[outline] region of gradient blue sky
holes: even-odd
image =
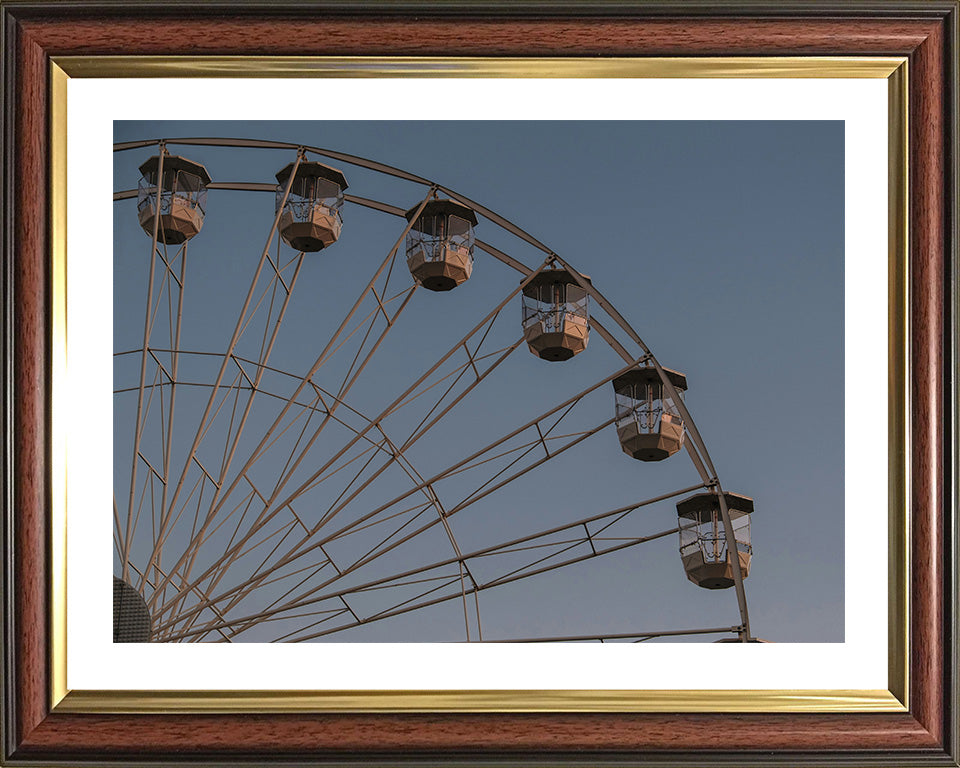
[[[754,564],[746,586],[754,635],[776,641],[843,641],[843,620],[843,341],[844,133],[843,122],[154,122],[115,122],[115,141],[200,136],[261,138],[307,144],[368,157],[440,182],[512,220],[582,271],[628,320],[664,365],[685,372],[690,386],[686,399],[726,489],[754,497]],[[483,599],[485,637],[614,633],[737,624],[734,590],[706,591],[686,581],[674,536],[495,590]],[[452,521],[465,541],[490,542],[548,527],[546,510],[562,506],[557,519],[574,519],[697,482],[685,452],[659,464],[642,464],[621,453],[612,427],[587,441],[568,462]],[[212,191],[204,230],[192,241],[185,347],[223,349],[273,218],[273,195]],[[284,369],[303,371],[403,228],[400,220],[346,206],[342,239],[328,251],[308,255],[275,358]],[[524,352],[416,458],[426,472],[484,445],[504,426],[523,421],[622,365],[596,333],[585,352],[566,364],[545,363]],[[479,252],[472,279],[450,294],[416,293],[406,343],[383,350],[380,373],[356,393],[363,408],[372,408],[404,384],[517,284],[516,274]],[[149,240],[138,227],[133,200],[115,204],[115,351],[140,346]],[[273,174],[293,159],[293,151],[171,147],[172,151],[204,163],[215,181],[274,182]],[[425,631],[441,639],[458,639],[463,614],[455,600],[445,608],[375,625],[355,639],[412,640]],[[417,186],[330,161],[346,173],[351,193],[410,208],[424,192]],[[534,267],[542,256],[482,219],[475,234]],[[156,150],[143,149],[115,155],[115,190],[135,188],[140,164]],[[129,479],[130,424],[117,424],[116,473],[119,496]],[[669,502],[645,510],[637,525],[648,533],[675,526],[675,506]],[[608,384],[598,392],[597,414],[612,416],[614,395]],[[507,308],[504,321],[519,333],[519,306]],[[426,549],[410,556],[439,557]]]

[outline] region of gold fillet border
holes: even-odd
[[[52,361],[51,432],[52,509],[51,516],[51,705],[56,712],[97,713],[386,712],[905,712],[909,705],[909,514],[906,502],[909,483],[908,379],[906,373],[908,330],[908,61],[902,57],[788,57],[552,59],[321,57],[202,57],[81,56],[52,58],[49,84],[51,161],[50,190]],[[889,446],[889,585],[888,594],[889,690],[692,690],[254,691],[135,691],[69,690],[67,686],[66,482],[67,464],[64,392],[67,354],[66,201],[67,85],[72,77],[284,77],[745,78],[867,78],[888,80]]]
[[[732,713],[765,712],[903,712],[904,708],[889,691],[875,690],[713,690],[484,690],[462,691],[441,690],[401,691],[391,690],[345,691],[72,691],[56,708],[56,712],[81,713],[257,713],[352,712],[377,713],[417,712],[540,712],[678,712],[692,713],[713,712]]]
[[[429,57],[307,57],[283,56],[274,57],[214,56],[206,57],[170,56],[55,56],[53,61],[72,77],[146,78],[151,77],[247,77],[268,78],[311,77],[343,77],[569,78],[885,78],[889,76],[906,60],[900,57],[764,57],[632,58],[461,58]]]

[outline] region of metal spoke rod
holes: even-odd
[[[164,523],[168,521],[182,488],[192,460],[199,446],[211,410],[231,356],[240,336],[244,321],[275,234],[278,228],[283,207],[290,193],[297,170],[304,157],[303,151],[299,150],[282,198],[281,204],[277,209],[273,222],[232,336],[222,361],[220,369],[203,414],[199,422],[196,434],[186,460],[168,509],[164,511]],[[185,564],[187,553],[185,552],[171,569],[164,581],[160,584],[160,588]],[[160,591],[155,591],[148,605],[152,608]],[[161,525],[161,536],[165,527]]]
[[[136,484],[139,449],[143,426],[141,422],[143,407],[143,396],[146,373],[146,361],[150,335],[153,295],[154,275],[159,235],[161,200],[160,190],[165,156],[165,147],[162,141],[159,145],[159,155],[157,176],[156,197],[151,244],[151,254],[147,292],[148,298],[145,314],[143,342],[140,366],[140,382],[136,415],[129,498],[127,508],[127,521],[122,550],[122,579],[129,584],[129,563],[131,543],[133,535],[132,519]]]
[[[484,548],[462,555],[463,560],[493,556],[511,552],[511,548],[582,526],[628,512],[702,489],[703,485],[696,485],[663,494],[629,505],[581,519],[543,531]],[[298,600],[276,609],[276,612],[300,608],[320,602],[381,586],[391,586],[391,582],[396,582],[415,575],[455,565],[461,558],[454,557],[348,588],[314,597],[309,597],[330,584],[321,585],[312,589]],[[676,533],[680,528],[675,528],[640,539],[631,539],[625,544],[604,550],[599,550],[597,556]],[[501,578],[495,582],[480,586],[479,589],[510,582],[526,576],[521,576],[508,579]],[[189,637],[189,632],[175,638],[182,639]],[[540,573],[558,566],[554,566],[535,572]],[[350,570],[337,571],[345,576]]]

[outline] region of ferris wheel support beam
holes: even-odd
[[[183,304],[186,276],[186,265],[188,240],[180,246],[180,277],[178,281],[177,314],[171,354],[171,370],[168,376],[170,382],[169,409],[167,419],[168,426],[164,450],[162,488],[160,510],[165,510],[169,487],[173,429],[180,358],[180,345],[183,310]],[[149,570],[149,564],[142,572],[139,586],[142,592]],[[157,564],[162,557],[162,541],[155,556],[151,554],[151,564],[156,558]],[[158,566],[154,582],[163,575]],[[151,352],[158,365],[161,365],[155,354]],[[168,296],[170,288],[168,284]]]
[[[469,590],[467,594],[491,589],[558,569],[610,553],[623,550],[653,540],[676,534],[680,529],[675,528],[642,537],[637,537],[626,542],[606,549],[597,554],[589,553],[523,573],[515,573],[478,586]],[[387,610],[362,620],[361,625],[368,624],[459,598],[459,591],[454,593],[421,602]],[[316,633],[296,639],[298,642],[312,639],[356,626],[348,625]]]
[[[347,535],[359,525],[412,494],[425,488],[431,488],[432,484],[446,475],[452,470],[448,470],[422,483],[403,495],[396,498],[356,521],[334,533],[307,549],[297,552],[295,548],[286,558],[273,566],[268,571],[261,575],[261,578],[282,567],[287,563],[297,559],[307,554],[314,548],[318,547],[323,551],[323,545],[343,536]],[[546,457],[520,470],[505,481],[502,481],[495,486],[484,491],[483,488],[495,479],[496,475],[479,489],[462,501],[448,512],[442,514],[440,522],[446,523],[446,518],[486,497],[504,485],[536,467],[557,456],[612,423],[611,420],[599,426],[586,432]],[[328,586],[341,577],[357,570],[436,525],[439,521],[435,520],[424,525],[387,546],[387,542],[409,522],[388,537],[353,564],[343,569],[338,569],[337,576],[313,588],[309,595]],[[580,524],[621,512],[625,509],[629,511],[654,501],[672,497],[681,493],[689,492],[689,489],[670,494],[645,502],[627,507],[605,515],[578,522]],[[516,432],[488,447],[485,451],[495,447],[516,434]],[[569,404],[564,403],[541,417],[542,419]],[[459,558],[455,558],[449,561],[451,563],[464,561],[473,554]],[[576,525],[561,526],[557,530],[565,530]],[[588,392],[607,382],[603,381],[591,388]],[[216,599],[221,601],[229,593],[225,593]],[[470,573],[471,580],[475,586],[479,585]],[[463,466],[465,462],[470,462],[469,458],[460,463],[457,467]],[[586,393],[584,393],[574,399],[574,403]],[[532,445],[539,445],[541,441],[535,441]],[[693,489],[701,488],[703,486],[697,486]],[[589,533],[586,539],[590,539]]]
[[[576,403],[589,393],[602,386],[629,368],[629,366],[618,371],[547,411],[539,416],[483,448],[435,475],[425,482],[431,484],[435,483],[446,477],[526,430],[537,424],[544,419],[563,409]],[[422,486],[417,486],[396,497],[328,536],[322,543],[324,543],[342,535],[376,515],[420,490]],[[311,531],[311,535],[317,532],[326,520],[321,520]],[[378,424],[381,419],[377,419],[371,426]],[[328,515],[325,519],[330,519],[335,515]],[[458,508],[462,508],[462,503]]]
[[[628,514],[638,509],[703,489],[703,485],[696,485],[653,497],[611,510],[586,517],[536,533],[530,534],[468,553],[463,556],[467,559],[475,559],[507,552],[516,547],[560,533],[578,528],[619,515]],[[358,590],[377,586],[422,572],[444,567],[455,563],[455,558],[435,562],[423,568],[408,571],[366,583],[354,588]],[[675,533],[675,528],[667,533]]]
[[[207,632],[278,615],[285,611],[296,610],[328,600],[339,600],[350,595],[379,588],[410,576],[457,564],[459,558],[449,558],[418,569],[414,569],[347,588],[314,596],[324,585],[312,589],[295,600],[279,607],[235,619],[225,623],[212,622],[192,630],[170,633],[168,640],[184,640]],[[568,547],[514,571],[484,583],[477,583],[465,593],[470,595],[581,562],[676,534],[681,529],[677,527],[644,536],[632,538],[620,544],[531,570],[535,565],[572,548]],[[512,547],[578,527],[585,524],[625,513],[702,488],[702,486],[693,486],[593,516],[541,532],[465,554],[462,558],[469,560],[509,552]],[[366,624],[439,603],[461,598],[460,589],[451,594],[403,608],[397,606],[374,616],[359,620],[354,626]],[[329,634],[345,627],[339,627],[317,635]],[[577,540],[572,546],[583,544],[586,540]],[[450,583],[458,581],[457,576],[451,576]],[[349,569],[344,569],[343,574],[349,573]]]
[[[652,632],[622,633],[599,635],[566,636],[550,637],[504,639],[491,640],[486,642],[501,643],[529,643],[552,642],[580,642],[614,640],[627,640],[636,638],[651,639],[665,637],[689,636],[707,634],[720,634],[739,633],[742,627],[717,627],[711,628],[680,630],[671,630]]]
[[[434,488],[429,482],[425,481],[423,477],[407,459],[403,455],[397,448],[379,424],[377,428],[383,438],[382,442],[379,446],[386,445],[405,473],[415,483],[420,483],[419,487],[427,501],[428,505],[433,507],[438,514],[438,518],[443,524],[448,538],[452,548],[460,565],[461,571],[465,571],[471,582],[475,585],[478,583],[465,562],[460,548],[446,518],[447,514]],[[241,591],[234,598],[223,610],[227,612],[249,593]],[[469,636],[469,622],[466,618],[467,611],[466,598],[466,593],[464,590],[463,594],[465,618],[467,629],[468,638]],[[224,566],[224,570],[228,569],[233,560],[245,553],[238,553]],[[189,629],[200,614],[196,614],[191,621],[182,629]],[[299,523],[309,533],[301,520],[297,517]],[[279,598],[275,602],[266,608],[272,608],[274,604],[283,598]],[[338,573],[338,577],[343,575],[343,571],[337,569]],[[261,567],[266,564],[266,559],[261,565]],[[463,578],[463,574],[461,572],[461,582]],[[373,446],[378,447],[378,443]],[[343,426],[349,426],[344,423]],[[322,545],[320,548],[323,551]],[[280,543],[276,545],[279,547]]]
[[[348,506],[351,501],[355,498],[373,482],[396,461],[400,463],[406,462],[412,469],[413,467],[404,455],[405,451],[425,434],[440,419],[439,415],[425,427],[421,428],[423,422],[415,428],[410,437],[398,448],[390,443],[393,453],[390,457],[345,500],[342,499],[352,484],[358,480],[363,471],[361,471],[334,502],[324,515],[325,519],[331,519]],[[519,342],[510,347],[498,360],[485,371],[483,375],[477,374],[477,379],[470,385],[444,409],[443,413],[447,412],[475,386],[514,350],[519,344]],[[431,481],[425,481],[421,475],[419,484],[410,493],[427,488],[432,491]],[[384,439],[390,442],[382,428],[380,420],[374,426],[384,435]],[[441,520],[446,525],[445,518],[447,513],[438,508]],[[456,385],[457,380],[467,371],[466,364],[452,386]],[[357,437],[369,440],[364,434],[357,431]],[[472,361],[469,351],[464,342],[463,347]],[[440,397],[437,406],[450,390]],[[407,403],[399,403],[398,408]],[[424,421],[430,416],[429,412]],[[457,545],[452,541],[455,549]]]
[[[392,262],[399,248],[415,221],[415,216],[408,224],[372,278],[340,325],[337,331],[329,341],[284,407],[253,451],[236,477],[222,497],[227,498],[258,457],[265,446],[294,403],[313,376],[326,361],[330,351],[365,299],[367,294],[373,287],[387,265]],[[234,546],[233,551],[239,552],[243,545],[258,529],[287,505],[282,505],[264,519],[265,515],[285,484],[282,480],[274,490],[263,511],[247,534]],[[325,418],[302,452],[292,469],[287,473],[287,479],[291,476],[329,419]],[[435,193],[433,187],[422,201],[417,211],[417,215]],[[282,204],[278,209],[270,236],[271,241],[278,224],[280,213],[282,209]],[[287,185],[284,201],[293,182],[296,171],[294,167]],[[210,567],[198,578],[200,583],[211,575]],[[212,590],[222,577],[222,573],[214,576],[215,580],[208,589]],[[180,560],[171,572],[178,570],[183,564],[184,556]],[[167,603],[160,607],[161,613],[169,609],[171,604]],[[212,507],[210,515],[217,513],[217,507]],[[303,155],[298,154],[298,164]],[[229,550],[224,556],[229,556]],[[196,451],[196,444],[192,450]]]
[[[403,526],[385,539],[361,558],[343,570],[344,576],[364,566],[436,526],[438,522],[442,522],[446,525],[447,518],[484,498],[510,482],[546,462],[594,434],[604,427],[612,423],[613,419],[591,430],[549,455],[524,468],[500,483],[480,493],[483,486],[447,512],[445,517],[425,524],[386,546],[390,538],[401,530]],[[334,534],[329,538],[321,543],[327,543],[339,534]],[[417,488],[428,486],[431,481],[428,481]],[[329,583],[318,586],[326,587]]]
[[[441,396],[433,407],[410,434],[410,435],[398,449],[402,452],[412,445],[428,432],[448,413],[516,350],[524,341],[522,337],[511,345],[491,354],[499,354],[498,358],[481,373],[443,408],[440,412],[435,414],[436,410],[467,371],[466,365],[462,367],[460,373],[450,386]],[[481,358],[475,358],[479,361],[491,355],[486,355]]]
[[[358,442],[371,429],[377,426],[414,392],[425,381],[481,328],[497,315],[510,300],[522,290],[524,282],[512,291],[471,330],[445,354],[428,370],[423,374],[391,403],[356,436],[343,447],[321,467],[305,480],[303,484],[278,506],[278,510],[303,493],[309,486]],[[325,515],[314,528],[314,533],[330,519]]]
[[[436,419],[432,422],[421,430],[420,428],[423,424],[423,422],[413,431],[419,433],[410,437],[404,445],[398,448],[388,437],[384,431],[381,425],[377,425],[377,428],[383,436],[384,442],[379,445],[385,444],[389,446],[392,452],[391,460],[395,459],[399,461],[404,470],[411,478],[415,482],[419,481],[409,474],[412,472],[415,473],[420,482],[423,483],[423,478],[406,458],[403,454],[403,452],[408,446],[414,442],[433,426],[433,424],[436,420]],[[506,358],[519,344],[522,340],[521,340],[508,347],[504,353],[480,375],[479,379],[467,388],[467,392],[484,378]],[[423,491],[427,498],[429,503],[437,509],[440,519],[443,520],[445,513],[440,502],[438,497],[435,499],[428,494],[432,493],[436,493],[428,483],[424,483],[423,487]],[[353,409],[341,399],[341,397],[330,395],[335,400],[337,404],[342,405],[356,415],[362,417],[363,415]],[[453,534],[448,525],[447,526],[448,530],[447,531],[448,536],[451,537],[451,544],[456,554],[460,554],[459,546],[453,538]],[[342,422],[334,416],[331,417],[352,431],[359,436],[359,431],[349,426],[346,422]],[[246,594],[246,592],[239,592],[231,603],[232,605]],[[454,406],[459,401],[460,397],[458,397],[443,411],[445,412]],[[470,573],[469,568],[465,566],[467,574],[472,582],[476,583],[472,573]],[[370,441],[370,438],[365,436],[361,436],[375,447],[379,447],[377,444]],[[324,402],[324,406],[328,412],[332,409]],[[383,471],[389,464],[382,467],[378,472]],[[318,396],[320,396],[320,391],[314,384],[314,388],[318,390]],[[441,398],[440,403],[443,399],[448,393],[445,393]],[[260,498],[265,504],[267,499]],[[303,526],[305,531],[309,535],[309,531]],[[425,421],[429,418],[430,414],[423,420]],[[361,475],[366,466],[366,464],[360,473]],[[495,352],[490,355],[495,355],[499,353]],[[319,547],[323,552],[323,546]],[[475,598],[475,602],[478,602],[478,598]],[[229,605],[228,607],[224,610],[229,610]],[[351,483],[356,481],[357,477]],[[466,366],[464,366],[464,370],[466,370]],[[434,411],[437,406],[434,406]]]
[[[243,554],[234,552],[227,562],[225,562],[229,553],[225,554],[222,558],[219,559],[213,564],[223,568],[229,567],[230,563],[235,559]],[[260,500],[261,504],[267,504],[267,498],[257,490],[255,486],[250,480],[249,475],[245,475],[244,477],[251,486],[253,492]],[[318,401],[324,404],[324,410],[318,411],[325,414],[328,410],[328,407],[323,400],[322,395],[322,391],[314,383],[313,387],[317,394],[317,398],[314,402]],[[295,517],[296,521],[304,531],[304,532],[309,533],[309,531],[299,515],[296,512],[290,504],[289,508],[291,512]],[[229,610],[231,606],[247,595],[249,591],[243,591],[238,593],[230,605],[223,609],[225,611]],[[353,431],[357,431],[346,422],[339,419],[335,416],[331,417],[343,426]],[[231,538],[228,544],[228,550],[232,544],[236,539],[236,537],[239,533],[239,526]],[[256,572],[266,564],[267,560],[276,552],[276,546],[275,548],[259,567],[253,571]],[[301,404],[302,406],[315,413],[318,412],[315,406],[307,404]],[[368,439],[370,438],[365,438],[375,449],[384,450],[381,445],[379,445]],[[362,415],[357,412],[348,405],[344,404],[346,408],[357,415],[362,417]],[[336,569],[336,566],[330,560],[328,555],[324,551],[324,555],[329,563]],[[272,582],[266,582],[266,583],[253,586],[265,586]],[[169,610],[157,614],[161,616],[165,613],[169,612]],[[276,396],[285,401],[288,398]],[[218,528],[224,524],[222,522]],[[322,568],[324,564],[321,564],[320,568]],[[281,545],[278,543],[277,548]],[[320,551],[323,551],[322,546]],[[288,426],[284,431],[290,427]],[[232,514],[232,512],[227,515]],[[309,568],[313,566],[308,566]],[[304,428],[306,428],[306,424]]]
[[[234,634],[244,631],[265,616],[284,618],[280,613],[332,599],[344,600],[344,596],[372,590],[383,589],[417,582],[402,581],[408,577],[435,570],[459,562],[455,557],[422,568],[409,571],[310,599],[310,595],[315,594],[318,588],[314,588],[272,611],[278,600],[257,614],[223,624],[215,624],[211,622],[200,629],[188,632],[183,630],[175,633],[168,631],[172,639],[184,639],[210,632],[216,627],[243,625]],[[528,535],[524,537],[463,555],[464,561],[514,552],[522,550],[572,542],[556,542],[517,548],[517,544],[525,544],[561,532],[613,517],[615,519],[593,534],[595,536],[632,512],[641,507],[697,490],[703,486],[694,486],[586,518],[546,531]],[[475,589],[471,590],[479,612],[479,592],[488,588],[553,570],[592,557],[590,555],[552,564],[534,571],[529,570],[536,565],[584,543],[584,540],[576,540],[570,546],[527,564],[483,585],[473,581]],[[591,541],[592,556],[598,556],[677,533],[678,528],[635,539],[628,540],[626,544],[597,551]],[[446,587],[458,579],[439,576],[421,580],[419,583],[447,579]],[[419,599],[437,590],[432,589],[412,599]],[[358,624],[369,623],[370,619],[362,620],[355,614]],[[164,626],[171,627],[177,622],[169,622]],[[404,606],[407,601],[393,608]],[[446,599],[454,599],[455,594]],[[287,595],[294,591],[288,590]]]
[[[303,389],[327,359],[335,343],[365,298],[367,293],[373,291],[376,281],[395,256],[398,249],[412,226],[412,221],[400,236],[382,264],[361,294],[337,331],[320,354],[308,373],[303,377],[303,381],[291,397],[290,402],[276,418],[240,472],[241,477],[248,471],[253,461],[258,457],[267,441],[286,414],[287,410]],[[267,508],[275,500],[277,495],[293,473],[328,421],[330,413],[323,421],[285,478],[280,481],[268,501]],[[432,191],[421,203],[418,212],[424,207],[431,197]],[[410,298],[412,292],[401,305],[400,312],[405,307]],[[355,375],[347,387],[351,386],[356,379]],[[375,345],[374,351],[382,340],[382,336]],[[388,322],[387,328],[391,327],[393,322]],[[336,404],[341,401],[337,397]],[[227,494],[232,490],[232,485]]]
[[[306,546],[310,540],[333,515],[328,514],[310,530],[309,534],[269,568],[256,576],[227,590],[214,598],[214,602],[221,602],[257,580],[261,581],[284,566],[339,537],[343,536],[385,510],[456,471],[541,421],[581,400],[586,395],[604,385],[636,364],[644,358],[639,358],[577,394],[550,409],[536,418],[432,477],[424,483],[416,486],[367,513],[319,541]],[[427,372],[424,376],[402,395],[378,417],[374,419],[353,438],[350,445],[363,438],[370,429],[375,428],[386,415],[431,373]],[[324,588],[341,576],[353,571],[373,558],[365,558],[341,571],[337,577],[317,586],[315,590]],[[346,448],[317,471],[322,474],[344,452]],[[203,605],[198,605],[188,610],[180,619],[186,619],[195,614]],[[296,499],[292,496],[271,513],[275,515],[287,504]],[[573,442],[578,442],[597,432],[595,428]],[[462,502],[450,514],[463,509],[470,504]],[[381,555],[404,542],[400,541],[376,555]],[[435,525],[437,520],[416,531],[419,533]],[[551,455],[556,456],[575,443],[572,443]],[[216,563],[208,568],[208,572],[216,570]],[[168,606],[160,608],[160,613],[164,613]],[[334,512],[338,512],[345,504],[341,504]],[[482,495],[488,496],[495,488]],[[480,497],[476,497],[470,503],[476,502]],[[484,320],[477,326],[482,327]],[[543,464],[546,459],[537,462]],[[206,577],[206,571],[200,580]]]
[[[244,387],[240,384],[239,379],[230,388],[235,390],[238,398],[241,390],[248,389],[250,393],[247,402],[247,407],[242,419],[236,429],[235,444],[242,432],[245,421],[253,400],[256,395],[260,392],[259,385],[263,374],[265,370],[266,359],[268,359],[277,332],[285,310],[301,264],[302,264],[302,254],[300,254],[296,270],[286,294],[285,299],[275,326],[273,335],[264,355],[263,345],[261,345],[261,359],[255,364],[257,367],[257,373],[255,377],[255,381],[251,381],[233,354],[228,354],[224,356],[225,361],[232,360],[237,364],[239,375],[248,382],[249,387]],[[206,469],[195,455],[193,459],[202,472],[212,484],[216,490],[214,496],[214,501],[216,498],[216,494],[222,486],[224,476],[226,469],[221,465],[220,477],[219,481]],[[171,527],[169,524],[166,529],[162,531],[162,535],[157,536],[155,541],[154,550],[151,556],[151,560],[160,558],[163,546],[169,533]],[[229,430],[225,450],[224,463],[228,467],[232,453],[229,449]],[[192,557],[187,569],[183,574],[177,574],[183,583],[189,582],[189,572],[193,561]],[[269,316],[268,323],[265,327],[264,334],[264,343],[266,343],[266,336],[269,330]],[[172,525],[175,525],[180,516],[177,514],[177,518],[173,521]],[[184,556],[189,553],[190,547],[184,552]],[[180,589],[181,597],[185,595],[184,591]],[[276,271],[276,267],[271,260],[271,265]],[[219,410],[219,408],[212,418],[215,419]],[[274,281],[274,293],[276,290],[276,284]],[[270,314],[272,317],[272,303]],[[198,501],[198,515],[199,513],[199,499]],[[257,281],[255,277],[254,284],[255,286]],[[171,504],[171,513],[174,507]],[[211,385],[212,388],[219,385]],[[164,593],[166,588],[165,584]]]
[[[263,365],[269,360],[301,269],[303,261],[303,252],[295,259],[296,265],[288,287],[282,279],[280,268],[268,256],[268,260],[275,271],[276,277],[284,288],[285,294],[271,334],[268,326],[273,310],[271,305],[264,331],[264,338],[261,345],[260,358],[256,366],[256,373],[253,381],[247,379],[250,386],[250,392],[242,414],[234,433],[232,441],[228,439],[224,457],[215,486],[216,488],[211,504],[211,518],[217,514],[220,508],[217,499],[235,455],[265,372]],[[193,549],[193,553],[182,575],[183,581],[188,582],[202,542],[198,536],[197,545]],[[246,376],[242,367],[237,363],[239,370]],[[269,332],[269,341],[266,339]]]
[[[477,582],[466,563],[459,545],[447,519],[449,515],[440,499],[438,494],[432,483],[427,482],[422,475],[402,453],[388,436],[382,426],[378,424],[378,430],[397,459],[397,462],[412,481],[421,484],[424,495],[434,508],[441,522],[461,569],[461,585],[463,581],[463,570],[475,586]],[[468,639],[469,637],[469,621],[467,621],[467,607],[466,596],[464,592],[464,610]]]
[[[140,379],[138,397],[127,520],[124,538],[122,562],[122,579],[129,584],[129,563],[131,543],[133,532],[132,519],[142,428],[141,420],[143,408],[143,399],[152,315],[154,276],[159,236],[161,211],[161,200],[160,185],[163,178],[165,147],[161,141],[158,162],[156,196],[151,245],[150,273],[148,280],[148,299],[145,313],[144,334],[140,368]]]
[[[244,324],[244,319],[254,295],[259,276],[263,269],[274,236],[278,228],[283,207],[290,193],[298,168],[305,154],[300,150],[297,154],[293,169],[286,185],[281,203],[278,207],[254,276],[218,374],[204,411],[197,427],[197,431],[170,503],[170,508],[163,510],[163,518],[160,531],[160,537],[164,535],[190,466],[195,456],[219,388]],[[149,608],[153,608],[162,590],[184,563],[189,551],[185,551],[176,564],[161,581],[148,603]],[[160,226],[158,217],[154,229]]]
[[[377,294],[372,281],[369,289],[376,299],[380,309],[384,314],[386,321],[386,325],[366,357],[351,378],[350,374],[356,364],[369,336],[370,331],[373,327],[372,323],[357,352],[350,370],[347,374],[341,386],[339,394],[334,397],[334,405],[331,407],[325,405],[326,411],[322,422],[295,461],[293,455],[290,456],[285,467],[285,474],[278,483],[270,498],[263,500],[264,509],[268,508],[270,504],[275,498],[280,489],[285,485],[288,480],[294,473],[316,439],[330,420],[334,420],[346,426],[346,424],[342,422],[335,416],[335,412],[339,406],[343,404],[343,398],[353,385],[372,356],[377,350],[389,331],[395,319],[404,309],[414,293],[415,287],[406,291],[406,296],[400,307],[396,312],[392,318],[387,314],[383,304]],[[222,571],[226,570],[234,560],[242,554],[238,551],[231,556],[229,553],[230,548],[228,544],[228,550],[218,562],[222,562],[225,558],[229,558],[225,565],[223,566]],[[258,530],[260,518],[251,526],[251,534]],[[239,477],[246,477],[247,471],[246,469],[240,473]],[[210,586],[211,590],[219,581],[219,577]],[[259,457],[256,452],[251,458],[252,461]],[[290,400],[295,401],[298,393],[296,393]],[[242,595],[238,595],[237,600],[242,599]],[[358,302],[362,301],[364,294],[361,294],[361,298]],[[398,241],[398,245],[402,240],[405,234]],[[393,257],[388,256],[388,260]],[[290,466],[291,461],[294,463]],[[395,253],[394,249],[391,253]]]
[[[141,571],[133,564],[131,564],[131,568],[140,575],[142,580],[153,586],[146,571]],[[222,620],[226,620],[226,618],[213,607],[212,612]],[[223,637],[226,642],[232,642],[229,636],[218,630],[218,633]],[[158,567],[154,570],[162,575],[163,571]],[[156,640],[156,630],[154,630],[154,635],[153,639]],[[199,590],[193,589],[200,594]]]

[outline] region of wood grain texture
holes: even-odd
[[[912,228],[911,243],[912,254],[911,317],[913,325],[911,348],[912,425],[912,508],[915,519],[911,559],[913,571],[912,602],[912,712],[937,740],[943,737],[943,583],[943,466],[944,389],[943,282],[945,250],[943,181],[945,170],[944,97],[933,78],[911,77],[911,165],[912,185],[911,216]],[[919,72],[944,71],[943,31],[937,28],[916,52],[910,64]]]
[[[930,36],[937,22],[921,19],[896,22],[863,20],[852,35],[849,23],[829,19],[800,21],[757,19],[691,21],[679,19],[566,19],[562,21],[512,21],[453,19],[351,19],[306,16],[294,19],[169,19],[152,21],[141,19],[103,19],[81,20],[32,19],[23,22],[24,33],[38,41],[50,55],[142,54],[149,55],[197,54],[358,55],[427,56],[431,55],[556,56],[717,55],[740,53],[816,54],[842,50],[847,54],[874,55],[912,51]]]
[[[781,715],[596,715],[461,715],[177,716],[126,716],[120,729],[117,717],[87,715],[53,716],[32,734],[21,754],[42,756],[54,749],[78,750],[93,742],[103,755],[120,756],[187,748],[209,754],[260,754],[299,756],[317,752],[425,752],[467,749],[486,753],[535,753],[597,751],[630,753],[682,749],[698,752],[817,749],[821,750],[904,749],[934,749],[938,744],[910,715],[816,715],[801,717]]]
[[[944,442],[943,293],[945,262],[945,54],[944,20],[927,18],[715,19],[570,18],[537,20],[372,18],[325,17],[316,13],[301,18],[149,18],[129,16],[65,19],[24,16],[19,26],[17,155],[20,178],[17,224],[17,584],[18,759],[115,757],[142,760],[185,753],[208,758],[309,757],[378,759],[383,756],[475,759],[509,755],[524,760],[582,757],[637,759],[682,751],[703,757],[778,752],[784,761],[797,761],[796,755],[844,755],[846,760],[910,754],[910,762],[929,760],[945,764],[944,740],[943,567]],[[48,714],[46,701],[45,540],[46,317],[44,171],[46,159],[46,56],[109,54],[477,55],[639,55],[866,54],[911,56],[912,287],[913,487],[912,712],[904,715],[371,715],[117,716]]]
[[[19,195],[14,207],[16,254],[14,269],[14,361],[14,494],[16,574],[15,591],[17,625],[17,730],[21,741],[47,716],[46,593],[46,514],[49,499],[47,478],[48,372],[47,322],[46,195],[46,62],[42,48],[22,38],[17,50],[17,66],[23,86],[19,96],[21,106],[16,125],[18,143],[15,164]]]

